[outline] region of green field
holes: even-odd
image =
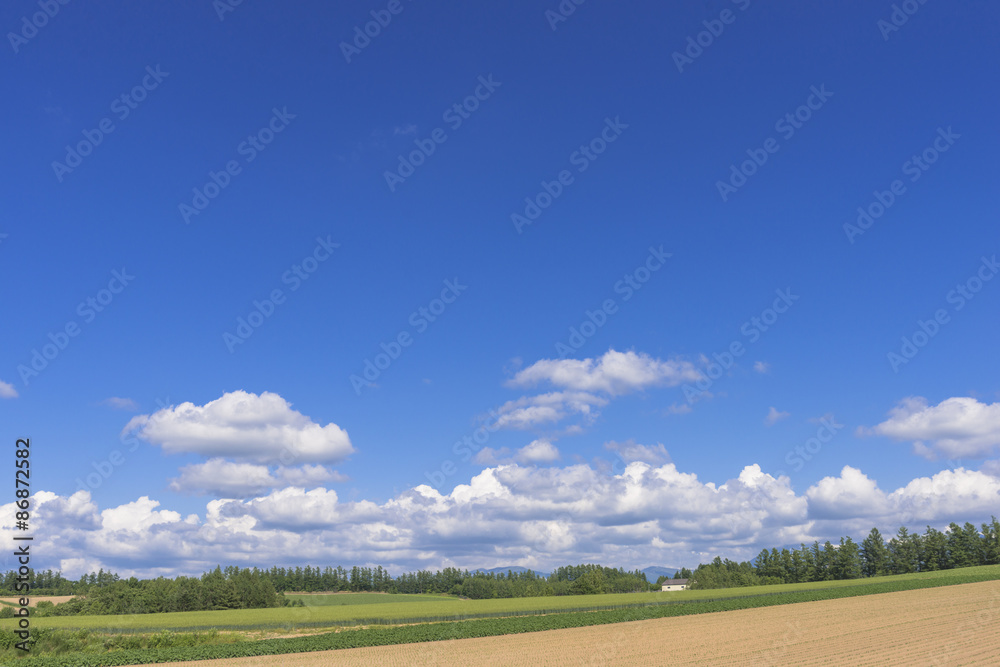
[[[923,573],[862,579],[710,590],[501,599],[469,600],[430,595],[357,594],[365,602],[342,605],[338,599],[354,597],[346,594],[295,596],[304,599],[306,607],[169,613],[116,616],[77,616],[32,618],[32,628],[67,628],[100,630],[106,632],[149,632],[161,630],[191,630],[217,628],[221,630],[248,630],[264,628],[314,628],[447,621],[592,610],[597,611],[666,604],[765,596],[787,593],[845,588],[922,579],[940,580],[977,578],[1000,579],[1000,565],[994,565]],[[0,629],[13,629],[17,619],[2,619]],[[377,596],[379,601],[366,601]]]
[[[226,644],[175,644],[167,648],[146,647],[137,649],[123,646],[113,650],[90,649],[56,655],[27,657],[4,655],[23,667],[104,667],[190,660],[288,654],[314,651],[494,636],[559,629],[755,608],[944,586],[990,581],[1000,578],[999,567],[966,568],[947,574],[937,572],[915,577],[890,577],[861,581],[852,586],[833,586],[823,589],[808,589],[764,595],[733,597],[722,600],[691,600],[675,604],[655,604],[616,610],[526,615],[514,617],[385,626],[363,629],[351,629],[293,638],[230,642]],[[140,636],[119,635],[120,639],[136,640]]]
[[[300,600],[308,607],[319,607],[345,605],[361,605],[395,603],[416,603],[434,601],[444,601],[453,602],[461,601],[457,598],[441,594],[429,594],[397,595],[382,593],[338,593],[334,594],[308,594],[304,595],[286,594],[286,597],[292,600]]]

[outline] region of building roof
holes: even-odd
[[[687,585],[689,580],[690,579],[672,579],[664,580],[660,585]]]

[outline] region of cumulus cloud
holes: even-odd
[[[885,514],[889,508],[887,495],[879,489],[875,481],[869,478],[859,470],[849,466],[844,466],[839,477],[824,477],[806,492],[811,514],[819,518],[871,517]]]
[[[139,408],[138,404],[133,400],[129,398],[114,397],[110,397],[101,402],[103,404],[116,409],[131,411],[137,411]]]
[[[777,410],[775,407],[771,406],[763,422],[768,426],[772,426],[779,421],[789,417],[790,413]]]
[[[560,459],[560,454],[557,448],[548,440],[538,439],[519,449],[512,455],[510,449],[504,447],[497,449],[483,446],[473,459],[474,463],[485,467],[511,464],[516,462],[529,465],[539,463],[550,463]]]
[[[160,501],[152,500],[147,496],[143,496],[135,501],[110,509],[106,509],[101,512],[103,528],[110,531],[127,531],[139,534],[154,525],[176,523],[181,520],[181,515],[174,511],[153,509],[160,505]]]
[[[579,418],[583,422],[567,427],[566,433],[578,432],[597,418],[599,409],[607,405],[611,398],[655,386],[675,386],[687,381],[697,381],[704,376],[691,362],[673,359],[665,361],[632,351],[623,353],[610,349],[600,358],[574,359],[543,359],[519,371],[506,383],[508,387],[520,388],[545,384],[552,385],[557,390],[542,394],[522,397],[506,403],[498,410],[497,428],[528,429],[554,425],[570,417]],[[686,412],[691,410],[680,407],[675,412]]]
[[[757,373],[765,374],[769,372],[770,368],[770,364],[766,362],[761,361],[757,361],[753,364],[753,368]]]
[[[0,380],[0,398],[9,399],[17,398],[19,394],[14,387],[14,386],[9,383],[4,382]]]
[[[551,392],[542,395],[522,397],[508,402],[499,408],[495,422],[496,428],[521,429],[529,429],[548,424],[554,424],[570,416],[580,416],[590,422],[596,414],[596,409],[608,405],[608,400],[586,392]]]
[[[687,381],[696,381],[702,378],[701,372],[690,362],[677,360],[664,361],[631,351],[623,353],[611,349],[598,359],[543,359],[518,372],[508,384],[514,387],[534,386],[540,383],[546,383],[573,391],[590,392],[602,392],[613,395],[624,394],[657,385],[675,386]]]
[[[623,442],[610,441],[604,444],[605,449],[616,452],[626,463],[639,461],[653,465],[660,465],[671,462],[670,456],[663,444],[658,443],[652,446],[637,444],[633,439]]]
[[[986,521],[1000,503],[1000,478],[978,471],[950,470],[912,480],[898,489],[884,489],[860,470],[848,466],[797,494],[786,476],[776,478],[755,464],[744,466],[735,477],[717,485],[668,463],[654,464],[636,460],[609,474],[586,464],[549,467],[511,463],[489,467],[445,495],[424,484],[405,490],[384,502],[341,499],[333,489],[286,487],[251,499],[210,499],[201,513],[185,517],[146,495],[126,504],[100,509],[85,490],[64,498],[40,489],[34,500],[38,568],[61,567],[70,578],[102,566],[125,576],[197,574],[218,564],[293,565],[328,563],[333,553],[337,564],[382,564],[394,572],[450,566],[469,569],[515,564],[542,570],[567,563],[598,562],[630,569],[658,562],[693,567],[718,555],[736,560],[752,559],[761,548],[829,540],[848,534],[860,541],[873,525],[889,535],[901,524],[918,531],[928,524],[942,529],[948,522]],[[0,507],[0,549],[13,553],[13,502]],[[617,452],[641,446],[617,443]]]
[[[560,454],[558,450],[549,440],[539,439],[533,441],[524,447],[518,450],[515,459],[520,462],[528,464],[535,463],[547,463],[555,461],[560,458]]]
[[[170,480],[170,488],[176,492],[199,495],[212,494],[228,497],[243,497],[261,494],[277,485],[267,466],[256,464],[234,462],[219,458],[215,458],[204,463],[185,466],[180,469],[180,477]]]
[[[329,482],[341,482],[347,480],[346,476],[320,465],[308,465],[297,467],[280,466],[273,470],[265,465],[227,461],[218,457],[204,463],[185,466],[180,469],[180,477],[170,480],[170,488],[176,492],[195,495],[213,495],[226,498],[244,498],[263,494],[270,489],[281,488],[289,486],[310,487]]]
[[[484,447],[473,457],[472,461],[478,465],[486,467],[495,466],[505,462],[508,463],[513,461],[510,457],[510,450],[505,447],[495,449],[488,447]]]
[[[1000,450],[1000,403],[987,404],[968,397],[952,397],[932,407],[924,397],[909,397],[899,402],[889,413],[889,419],[869,429],[858,429],[861,434],[883,435],[898,441],[912,441],[915,453],[930,459],[941,457],[952,459],[970,458],[975,459],[986,458]]]
[[[153,414],[134,417],[126,426],[123,433],[131,432],[153,444],[161,446],[166,453],[195,453],[207,457],[224,457],[238,461],[262,464],[327,463],[341,461],[354,451],[347,432],[333,423],[321,426],[292,408],[287,401],[275,393],[265,392],[259,395],[236,390],[202,406],[188,402],[162,409]]]

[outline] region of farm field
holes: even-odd
[[[451,602],[461,602],[459,598],[438,594],[399,594],[377,593],[286,593],[285,597],[294,600],[302,600],[306,606],[314,606],[361,605],[395,603]]]
[[[317,666],[420,665],[648,665],[995,665],[1000,654],[1000,582],[993,581],[771,607],[503,636],[309,653],[172,663],[180,667],[310,667]]]
[[[50,601],[56,604],[70,600],[74,596],[29,596],[30,601],[29,606],[33,607],[37,606],[38,602],[45,601]],[[18,597],[4,597],[0,599],[0,603],[4,603],[13,606],[18,606],[20,598]]]
[[[927,579],[944,579],[977,576],[1000,579],[1000,564],[933,572],[862,579],[722,589],[669,592],[475,600],[467,600],[428,595],[416,596],[376,594],[383,602],[343,605],[329,599],[351,597],[343,594],[299,596],[307,607],[187,612],[117,616],[73,616],[36,618],[32,627],[90,629],[114,632],[139,632],[166,629],[176,630],[205,629],[315,628],[471,619],[505,615],[526,615],[574,610],[623,608],[627,606],[756,596],[824,589],[836,589],[880,583]],[[0,629],[13,627],[17,620],[0,618]],[[416,605],[412,597],[421,598]]]

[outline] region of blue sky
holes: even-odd
[[[6,132],[0,253],[4,326],[0,331],[0,417],[6,440],[30,436],[40,562],[75,575],[103,565],[124,573],[197,572],[215,564],[378,563],[398,571],[420,567],[522,565],[539,568],[584,561],[631,567],[693,565],[718,555],[744,559],[767,547],[898,528],[986,520],[1000,503],[997,238],[995,37],[1000,12],[987,5],[861,3],[777,8],[754,2],[584,4],[562,17],[557,2],[440,8],[420,3],[186,3],[131,8],[17,1],[3,7]]]

